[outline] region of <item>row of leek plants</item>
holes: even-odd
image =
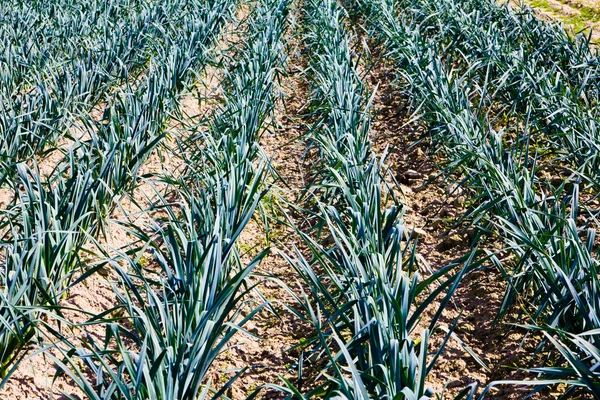
[[[303,280],[308,291],[304,296],[292,292],[302,307],[296,312],[315,327],[315,335],[303,341],[306,353],[300,363],[299,385],[294,386],[290,381],[284,389],[290,398],[383,399],[421,399],[434,394],[426,385],[426,377],[444,346],[429,353],[428,342],[444,307],[464,273],[470,266],[461,269],[462,263],[451,264],[426,277],[422,276],[416,257],[416,248],[402,220],[403,207],[396,197],[383,157],[378,159],[370,148],[370,98],[358,71],[360,58],[352,50],[352,38],[345,23],[345,10],[334,0],[307,0],[304,11],[305,40],[310,56],[310,65],[307,72],[311,86],[311,100],[314,122],[309,137],[319,149],[322,166],[304,195],[317,204],[308,214],[313,226],[310,232],[297,230],[309,250],[310,257],[298,250],[286,257]],[[308,383],[302,367],[308,361],[320,371]],[[418,326],[426,311],[431,309],[433,317],[422,326]],[[442,306],[438,307],[436,300],[442,300]]]
[[[224,103],[205,126],[191,127],[188,137],[180,141],[180,150],[187,167],[180,176],[169,175],[162,178],[173,191],[170,195],[162,197],[154,209],[148,210],[153,219],[150,226],[129,226],[140,242],[138,251],[122,254],[120,260],[111,261],[120,277],[116,290],[123,315],[118,321],[105,317],[106,334],[101,344],[88,335],[82,346],[71,342],[65,350],[65,358],[55,360],[90,399],[148,399],[190,400],[221,397],[239,373],[219,390],[213,389],[209,378],[214,360],[227,346],[229,340],[255,312],[242,316],[245,295],[253,286],[247,286],[247,277],[265,255],[265,250],[246,266],[242,263],[236,249],[236,242],[264,194],[265,166],[257,141],[274,107],[274,91],[279,71],[285,60],[281,38],[286,26],[287,1],[267,0],[257,4],[248,17],[245,39],[228,64],[223,84]],[[150,250],[151,260],[145,267],[141,260]],[[123,261],[128,267],[128,272],[118,266]]]
[[[89,124],[89,140],[80,142],[67,150],[64,157],[47,180],[43,180],[34,166],[31,171],[23,164],[17,164],[14,171],[6,171],[2,182],[13,188],[14,198],[2,213],[4,261],[0,271],[1,299],[0,347],[2,386],[25,355],[27,347],[38,330],[38,326],[49,320],[51,326],[62,319],[59,300],[73,282],[74,274],[83,267],[84,271],[79,281],[95,271],[98,266],[87,269],[84,260],[91,258],[81,251],[103,231],[106,218],[114,207],[116,198],[132,189],[137,184],[139,168],[164,137],[164,125],[177,106],[178,92],[196,77],[193,69],[203,68],[212,56],[209,46],[215,43],[225,23],[231,18],[235,3],[231,1],[208,1],[172,42],[153,58],[152,67],[142,83],[135,91],[116,94],[104,121]],[[52,315],[42,319],[44,313]]]
[[[478,224],[504,244],[505,263],[494,260],[509,282],[500,315],[519,305],[531,323],[528,328],[542,332],[545,337],[537,351],[544,351],[549,343],[558,351],[548,354],[547,365],[532,370],[548,379],[519,383],[539,386],[536,390],[561,382],[568,383],[564,398],[569,398],[582,388],[598,397],[600,393],[600,376],[596,370],[600,361],[598,312],[600,308],[600,299],[594,224],[596,211],[580,205],[578,185],[564,182],[554,189],[536,176],[539,171],[538,156],[526,141],[507,147],[502,133],[495,130],[489,116],[473,98],[485,98],[480,89],[487,86],[471,81],[469,73],[458,75],[444,63],[441,48],[421,34],[420,25],[413,25],[411,20],[399,20],[395,14],[396,2],[386,0],[372,0],[361,8],[368,21],[378,32],[380,42],[390,51],[396,64],[401,67],[399,74],[417,107],[420,116],[429,124],[432,137],[441,144],[449,160],[449,168],[462,172],[465,183],[476,193],[476,199],[467,216],[471,224]],[[529,120],[527,115],[516,116],[515,126],[527,137]]]

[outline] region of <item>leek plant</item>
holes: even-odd
[[[40,181],[39,173],[19,164],[18,169],[18,179],[14,182],[16,201],[2,213],[2,227],[4,234],[1,243],[3,250],[3,264],[0,273],[0,284],[2,288],[0,315],[0,375],[3,385],[7,376],[16,368],[35,333],[43,310],[60,315],[59,302],[61,296],[68,287],[73,272],[80,261],[81,252],[88,239],[89,232],[95,222],[95,208],[98,200],[95,196],[99,182],[92,179],[90,174],[79,174],[65,178],[51,191]]]

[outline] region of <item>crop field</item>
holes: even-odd
[[[488,0],[0,0],[0,399],[115,400],[275,399],[421,400],[426,399],[600,399],[600,56],[590,29],[600,22],[600,7],[593,0],[504,2]]]

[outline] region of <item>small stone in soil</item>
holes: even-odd
[[[408,169],[408,170],[403,173],[405,174],[403,174],[406,179],[421,179],[423,178],[423,174],[422,174],[417,171],[410,169]]]
[[[439,217],[442,218],[447,217],[452,215],[452,213],[449,207],[444,207],[442,208],[441,208],[438,214]]]
[[[416,227],[406,227],[406,230],[409,234],[411,239],[421,239],[425,237],[427,233],[424,229]]]
[[[436,247],[437,250],[442,252],[447,251],[463,244],[464,244],[464,242],[463,238],[459,235],[453,235],[443,239]]]

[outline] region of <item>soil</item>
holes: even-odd
[[[234,337],[231,349],[220,357],[217,368],[221,371],[236,371],[244,367],[250,368],[233,385],[228,394],[231,398],[240,399],[245,398],[256,390],[260,392],[259,398],[270,399],[283,398],[282,392],[263,386],[269,384],[283,385],[282,376],[293,382],[296,373],[293,368],[298,360],[298,353],[288,351],[310,332],[309,327],[289,311],[287,307],[296,307],[295,300],[287,290],[300,293],[294,270],[281,255],[281,251],[289,251],[298,239],[293,229],[277,221],[278,207],[286,209],[286,200],[295,200],[302,188],[306,165],[297,141],[301,133],[293,116],[299,111],[297,98],[302,91],[297,89],[297,80],[286,80],[286,87],[282,88],[285,97],[286,113],[278,113],[273,129],[263,134],[260,144],[277,178],[272,178],[272,187],[264,204],[271,214],[268,233],[262,221],[256,218],[248,225],[239,240],[241,250],[246,250],[243,259],[246,264],[266,245],[270,246],[270,252],[257,268],[253,280],[260,282],[251,300],[252,307],[263,306],[261,310],[244,328],[252,334],[239,334]]]

